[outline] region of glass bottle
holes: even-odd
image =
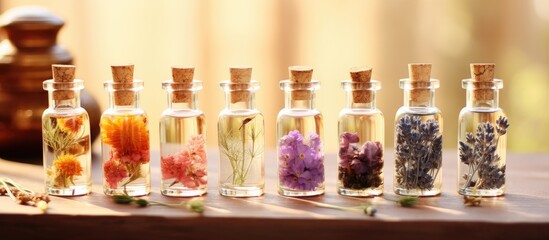
[[[91,176],[90,126],[88,113],[80,105],[80,92],[83,88],[83,81],[78,79],[74,79],[75,66],[69,65],[52,65],[53,79],[44,81],[43,86],[48,92],[49,104],[49,108],[45,110],[42,116],[43,156],[43,164],[46,175],[45,182],[47,194],[59,196],[72,196],[89,194],[92,185]]]
[[[311,80],[313,69],[306,67],[293,66],[289,68],[290,76],[290,80],[284,80],[280,82],[280,86],[285,94],[285,108],[280,111],[277,118],[277,130],[278,181],[278,193],[285,196],[311,196],[323,194],[325,189],[324,182],[324,155],[322,147],[323,133],[323,120],[322,115],[315,107],[315,91],[320,87],[320,83],[315,80]]]
[[[104,87],[109,93],[109,108],[102,114],[100,122],[101,134],[101,143],[103,166],[103,190],[106,195],[125,194],[132,196],[140,196],[150,194],[150,153],[149,132],[147,124],[147,116],[144,110],[139,107],[140,99],[139,91],[143,90],[143,81],[139,80],[133,79],[133,65],[119,65],[112,66],[113,80],[104,82]]]
[[[264,119],[262,114],[255,106],[255,93],[259,88],[259,83],[255,80],[251,80],[251,76],[252,68],[244,67],[230,67],[231,79],[228,81],[223,81],[219,84],[225,93],[226,104],[224,109],[220,113],[218,119],[218,141],[220,153],[220,168],[219,191],[221,195],[235,197],[250,197],[263,195],[264,191]]]
[[[466,106],[460,111],[458,122],[458,190],[459,194],[470,196],[499,196],[504,194],[505,190],[506,146],[506,134],[509,124],[506,115],[499,106],[499,91],[503,86],[502,80],[494,79],[494,64],[471,64],[471,79],[464,79],[461,84],[466,91]]]
[[[442,162],[442,144],[443,122],[440,110],[435,105],[435,89],[439,87],[439,81],[430,77],[431,64],[410,64],[409,67],[410,78],[400,80],[400,86],[404,91],[404,106],[398,109],[395,120],[395,167],[394,192],[400,195],[421,196],[432,196],[440,194],[441,190],[442,178],[441,166]]]
[[[376,93],[381,87],[380,81],[370,80],[372,68],[355,68],[351,70],[352,80],[341,81],[341,87],[346,93],[346,107],[339,113],[338,130],[339,142],[340,142],[338,154],[338,181],[337,190],[339,194],[349,196],[377,196],[383,194],[383,188],[384,118],[382,112],[376,108]]]
[[[173,80],[169,80],[162,82],[162,88],[168,92],[168,108],[162,112],[160,120],[160,129],[161,181],[161,194],[168,196],[178,196],[182,197],[191,196],[199,196],[206,193],[207,183],[207,160],[205,139],[206,135],[206,128],[205,115],[201,110],[197,108],[197,101],[196,92],[202,89],[202,82],[198,80],[193,80],[194,68],[172,67]]]

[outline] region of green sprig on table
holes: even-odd
[[[193,198],[187,201],[181,201],[180,203],[172,204],[157,201],[147,200],[142,198],[138,198],[130,196],[123,194],[119,194],[111,196],[115,203],[120,204],[133,204],[139,207],[155,206],[156,205],[175,208],[180,208],[187,209],[193,212],[200,213],[204,212],[204,204],[202,198]]]

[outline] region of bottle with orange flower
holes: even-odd
[[[143,88],[143,81],[139,80],[133,79],[133,65],[116,65],[112,67],[113,81],[106,81],[104,85],[109,94],[109,108],[103,113],[100,121],[101,135],[101,143],[104,179],[103,184],[104,193],[107,195],[124,194],[131,196],[140,196],[150,194],[150,153],[149,132],[147,122],[147,116],[144,110],[139,107],[139,93]]]
[[[204,113],[197,108],[196,92],[202,89],[202,83],[198,80],[193,80],[194,71],[194,67],[172,67],[172,74],[173,80],[169,80],[162,82],[162,88],[168,92],[168,108],[162,112],[160,123],[160,128],[161,180],[161,194],[168,196],[177,196],[181,197],[192,196],[199,196],[206,193],[207,181],[207,162],[205,138],[206,126]]]
[[[44,167],[46,174],[46,193],[59,196],[72,196],[88,194],[91,190],[91,163],[90,140],[90,132],[89,117],[85,109],[80,106],[80,90],[83,89],[83,81],[78,79],[74,79],[75,66],[71,65],[52,65],[53,79],[44,81],[43,85],[44,89],[48,91],[49,101],[49,108],[44,111],[42,118],[43,148],[43,155]]]
[[[259,110],[255,108],[254,96],[259,87],[258,81],[251,79],[252,68],[246,67],[231,67],[230,72],[231,76],[230,80],[220,82],[220,85],[225,92],[226,106],[220,113],[218,119],[218,139],[220,154],[220,168],[219,191],[221,195],[233,197],[246,197],[259,196],[263,195],[264,189],[264,119],[262,114]]]

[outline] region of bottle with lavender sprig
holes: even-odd
[[[506,153],[506,133],[509,126],[508,119],[499,105],[499,91],[503,86],[502,80],[494,79],[494,72],[495,64],[471,64],[471,79],[464,79],[461,84],[466,91],[466,106],[461,110],[458,123],[458,146],[459,150],[458,163],[458,192],[463,195],[470,196],[499,196],[505,193]]]
[[[404,91],[404,105],[397,111],[395,121],[395,161],[394,192],[400,195],[419,196],[434,196],[440,194],[442,181],[441,165],[442,161],[442,142],[443,124],[441,112],[435,105],[435,89],[439,87],[439,81],[435,79],[430,79],[431,64],[409,64],[409,78],[400,80],[400,86]]]
[[[277,118],[277,145],[278,167],[278,191],[280,195],[298,197],[319,195],[324,193],[324,155],[322,147],[323,133],[323,128],[322,115],[315,107],[315,92],[320,86],[318,81],[312,80],[312,75],[313,69],[308,67],[293,66],[289,68],[290,76],[290,80],[284,80],[280,82],[280,87],[285,93],[285,108],[280,111]]]
[[[351,68],[351,80],[341,81],[341,88],[346,91],[346,107],[342,109],[339,115],[338,127],[339,143],[340,141],[338,156],[338,181],[337,190],[339,194],[349,196],[375,196],[383,194],[383,170],[384,118],[382,112],[376,108],[376,93],[381,87],[380,81],[370,80],[371,76],[372,68],[368,67]]]

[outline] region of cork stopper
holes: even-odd
[[[364,83],[369,83],[371,79],[372,69],[373,68],[366,66],[362,66],[364,67],[354,67],[350,69],[350,73],[352,82],[357,84]],[[355,90],[352,92],[353,98],[353,102],[356,103],[368,103],[372,101],[372,97],[371,92],[370,90]]]
[[[192,88],[192,83],[194,75],[194,67],[187,67],[173,66],[172,69],[172,76],[173,82],[178,83],[189,83],[187,84],[178,84],[172,85],[172,89],[175,90],[172,94],[172,103],[191,103],[192,99],[192,92],[187,89]],[[186,90],[188,91],[176,91],[178,90]]]
[[[238,84],[239,83],[250,83],[251,81],[252,67],[230,67],[230,82]],[[247,89],[237,85],[234,85],[230,87],[232,91],[231,94],[231,103],[241,102],[249,100],[250,93]]]
[[[52,65],[52,69],[53,81],[56,83],[73,83],[75,75],[75,65]],[[63,100],[72,99],[76,96],[73,90],[57,90],[53,92],[53,100]],[[71,84],[64,84],[58,86],[64,89],[64,87],[68,88],[72,88]]]
[[[428,63],[417,63],[408,65],[409,71],[409,78],[413,87],[421,87],[428,86],[430,79],[431,67],[432,65]],[[411,101],[418,103],[428,102],[430,98],[430,89],[421,88],[423,89],[412,89],[410,92],[410,97]]]
[[[293,83],[310,83],[312,79],[312,76],[313,70],[311,67],[303,66],[290,66],[289,69],[289,73],[290,81]],[[291,98],[294,100],[309,100],[311,97],[311,91],[307,90],[295,90],[291,92]]]
[[[134,92],[130,90],[125,90],[132,87],[133,77],[134,65],[112,65],[111,67],[113,79],[113,81],[118,84],[113,84],[113,88],[118,90],[114,94],[114,99],[115,105],[119,105],[123,106],[132,105],[134,104]]]
[[[473,100],[494,100],[494,91],[490,87],[494,80],[495,64],[491,63],[472,63],[470,65],[471,73],[471,77],[475,83],[475,87],[479,88],[473,90]]]

